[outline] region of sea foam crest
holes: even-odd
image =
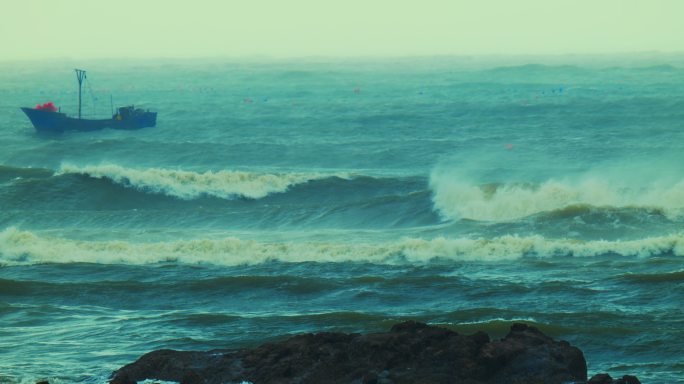
[[[329,175],[318,173],[256,173],[237,171],[197,172],[156,168],[140,169],[128,168],[113,164],[108,164],[88,166],[77,166],[69,164],[63,164],[57,174],[80,174],[95,178],[105,178],[121,185],[155,193],[159,193],[183,199],[194,199],[204,195],[228,199],[239,197],[258,199],[274,193],[281,193],[286,191],[292,186],[323,178],[334,176],[346,178],[347,174]]]
[[[560,210],[571,206],[582,205],[601,207],[624,207],[658,209],[670,218],[681,217],[684,213],[684,180],[672,183],[655,183],[638,186],[621,185],[597,178],[587,178],[580,180],[550,180],[540,183],[477,184],[438,174],[433,174],[430,183],[433,194],[433,201],[435,209],[448,219],[469,219],[485,221],[502,221],[513,220],[540,213]]]
[[[123,241],[86,241],[46,236],[9,227],[0,233],[0,264],[13,265],[17,264],[72,263],[82,262],[108,264],[146,264],[164,262],[176,262],[186,264],[210,264],[231,266],[235,265],[256,264],[272,261],[292,262],[368,262],[392,264],[421,263],[436,259],[463,261],[494,261],[513,260],[523,257],[547,257],[562,256],[589,257],[607,254],[644,257],[668,254],[684,256],[684,235],[678,234],[625,241],[584,241],[569,239],[550,239],[539,236],[504,236],[493,238],[438,238],[430,239],[408,238],[381,243],[290,242],[270,243],[231,237],[216,239],[198,239],[150,243],[134,243]]]

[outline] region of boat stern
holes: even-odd
[[[135,108],[134,106],[118,107],[117,113],[112,117],[115,122],[115,128],[124,129],[137,129],[156,126],[157,112],[146,111],[139,108]]]

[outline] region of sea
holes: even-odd
[[[417,320],[467,334],[482,330],[495,339],[505,336],[512,323],[523,322],[583,350],[590,375],[607,371],[613,378],[632,373],[645,383],[684,383],[684,55],[641,55],[370,58],[242,58],[1,62],[0,67],[0,383],[105,383],[114,370],[155,349],[202,350],[251,347],[306,332],[381,332],[402,321]],[[51,101],[65,113],[77,115],[78,91],[74,67],[88,70],[82,93],[84,118],[109,117],[117,106],[130,105],[159,112],[156,128],[38,133],[20,109]]]

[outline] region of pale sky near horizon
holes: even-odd
[[[245,0],[195,0],[191,1],[157,0],[0,0],[0,61],[53,58],[71,59],[248,56],[294,57],[309,56],[376,57],[381,56],[527,54],[584,54],[650,52],[684,52],[684,0]]]

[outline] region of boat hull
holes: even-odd
[[[127,130],[132,130],[156,126],[157,112],[142,112],[123,117],[120,113],[109,119],[82,119],[72,118],[63,113],[25,107],[21,109],[27,116],[37,131],[48,132],[61,132],[69,130],[84,131],[92,131],[107,128]]]

